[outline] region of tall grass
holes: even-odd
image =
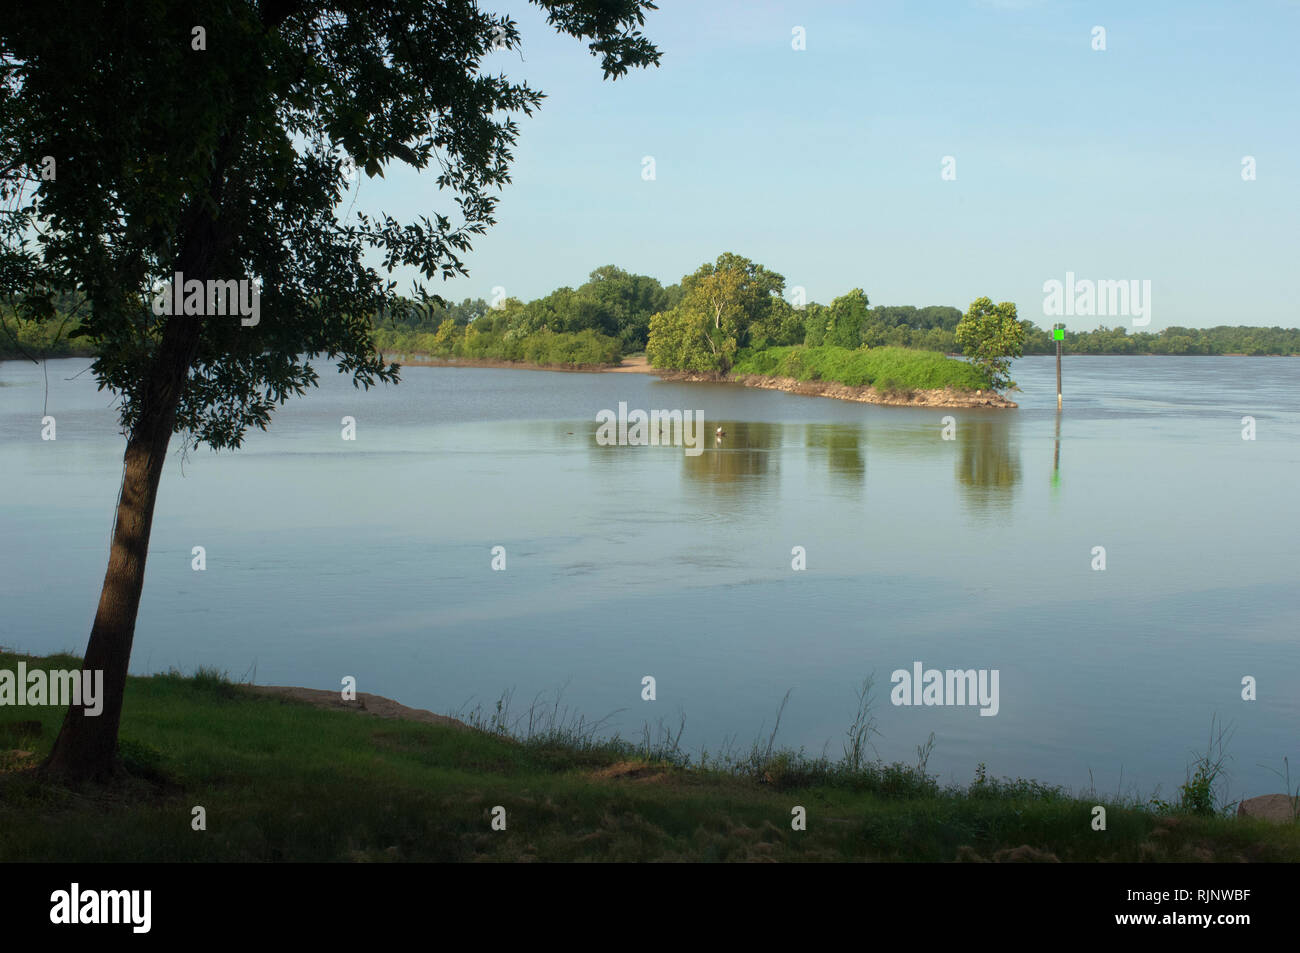
[[[828,345],[816,347],[794,346],[741,352],[733,369],[736,374],[787,377],[802,381],[816,380],[858,387],[870,386],[880,391],[921,390],[951,388],[965,391],[986,390],[990,388],[989,378],[973,365],[935,352],[893,347],[850,349]]]
[[[1284,790],[1290,801],[1293,822],[1300,824],[1300,782],[1293,787],[1289,766],[1289,756],[1283,756],[1284,771],[1270,768],[1273,773],[1277,775],[1284,785]]]

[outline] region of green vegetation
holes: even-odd
[[[69,339],[68,332],[79,326],[71,320],[61,327],[59,323],[42,321],[26,320],[11,315],[7,317],[0,317],[0,326],[4,327],[0,335],[0,359],[30,357],[34,359],[72,357],[93,357],[93,349],[82,340]]]
[[[729,372],[739,349],[801,343],[803,336],[802,320],[793,307],[782,298],[785,278],[741,256],[724,252],[715,263],[707,263],[681,280],[682,298],[674,308],[652,316],[645,353],[654,367],[700,371]]]
[[[211,671],[130,678],[118,754],[131,776],[108,786],[65,787],[26,770],[48,752],[62,713],[49,708],[0,708],[0,861],[448,861],[481,860],[930,861],[1017,859],[1079,861],[1300,861],[1300,829],[1174,809],[1167,817],[1131,799],[1090,793],[1078,796],[1032,780],[990,779],[982,764],[970,786],[941,785],[925,767],[934,739],[918,747],[915,765],[870,760],[870,682],[864,689],[839,762],[775,747],[775,732],[745,751],[685,756],[671,730],[646,728],[641,741],[601,740],[597,728],[556,705],[513,714],[507,696],[488,717],[470,715],[488,730],[468,730],[327,710],[247,692]],[[0,652],[0,667],[78,668],[80,661],[68,655],[38,659]],[[490,830],[490,811],[497,804],[507,808],[507,831]],[[1092,808],[1099,803],[1107,808],[1107,833],[1091,830]],[[191,830],[193,805],[207,809],[207,831]],[[807,808],[807,830],[791,830],[792,807]]]
[[[1269,355],[1300,356],[1300,329],[1292,328],[1223,325],[1205,329],[1171,326],[1156,333],[1144,332],[1129,334],[1124,327],[1106,328],[1082,332],[1066,330],[1063,341],[1064,352],[1068,354],[1157,355],[1214,355],[1237,354],[1256,356]],[[1021,322],[1025,329],[1024,354],[1055,354],[1055,346],[1050,329],[1041,329],[1027,320]]]
[[[1153,798],[1150,805],[1163,814],[1181,813],[1202,816],[1215,816],[1224,812],[1232,806],[1225,803],[1220,795],[1221,782],[1226,778],[1226,745],[1231,736],[1231,731],[1217,723],[1217,716],[1211,720],[1210,737],[1205,753],[1197,757],[1188,768],[1186,781],[1179,787],[1178,800],[1171,802]]]
[[[449,355],[446,339],[452,332],[443,328],[449,322],[462,331],[471,325],[485,335],[495,335],[504,342],[524,340],[541,333],[572,335],[591,332],[595,339],[615,338],[619,355],[645,349],[651,315],[676,303],[681,293],[678,285],[665,289],[655,278],[630,273],[610,264],[591,271],[588,281],[575,290],[564,286],[544,297],[526,303],[516,298],[506,298],[492,306],[482,299],[465,299],[458,306],[430,296],[421,301],[402,299],[373,318],[376,341],[385,351]],[[440,334],[445,338],[434,344],[426,339],[417,343],[403,335]],[[494,354],[456,354],[510,360],[523,358],[501,358]]]
[[[674,298],[675,289],[664,290],[654,278],[631,274],[609,264],[593,271],[587,283],[575,290],[566,287],[528,303],[507,297],[495,308],[482,299],[466,299],[457,306],[431,297],[420,303],[404,299],[373,319],[372,341],[380,352],[400,356],[422,355],[438,358],[521,362],[533,364],[577,367],[618,364],[624,354],[644,347],[651,314]]]
[[[828,345],[818,347],[781,347],[743,353],[734,368],[734,373],[786,377],[802,381],[815,380],[840,383],[850,386],[871,386],[880,391],[894,391],[951,388],[970,391],[990,388],[989,377],[974,365],[933,352],[893,347],[854,350]]]
[[[990,380],[998,381],[998,365],[986,364],[983,372],[947,359],[935,351],[905,351],[903,346],[914,341],[945,348],[957,339],[959,313],[952,309],[871,309],[868,295],[859,287],[833,300],[829,308],[813,303],[799,310],[784,299],[785,278],[739,255],[725,253],[681,280],[682,298],[676,307],[652,316],[646,354],[653,367],[707,372],[770,375],[840,382],[852,386],[872,385],[882,390],[928,389],[950,386],[972,390],[990,388]],[[978,351],[982,358],[1004,340],[1004,335]],[[902,326],[903,321],[916,321],[916,328]]]
[[[447,320],[437,333],[376,330],[373,336],[376,347],[388,355],[425,355],[438,358],[522,362],[531,364],[576,367],[618,364],[621,359],[621,347],[617,339],[589,330],[574,333],[554,332],[544,329],[525,336],[510,331],[500,332],[479,329],[477,322],[462,328]]]
[[[86,307],[84,296],[64,293],[52,295],[48,311],[25,312],[11,301],[7,304],[0,301],[0,359],[13,358],[39,359],[45,357],[94,356],[94,349],[82,339],[75,336]]]
[[[564,287],[528,303],[509,297],[494,308],[481,298],[453,303],[430,297],[423,304],[403,297],[371,318],[375,348],[389,355],[496,360],[572,366],[610,364],[647,348],[651,319],[683,338],[693,325],[694,348],[680,340],[670,349],[657,342],[658,366],[714,371],[722,367],[705,337],[707,313],[699,309],[699,298],[681,307],[691,276],[665,288],[654,278],[606,265],[592,271],[588,281],[576,289]],[[870,306],[865,291],[854,289],[826,306],[812,301],[798,308],[781,298],[771,298],[746,325],[747,335],[721,347],[735,359],[739,352],[788,345],[907,348],[953,355],[961,349],[955,332],[963,314],[955,307]],[[1130,334],[1122,327],[1064,333],[1064,349],[1069,354],[1300,355],[1300,329],[1220,326],[1208,329],[1168,328],[1159,332]],[[0,358],[94,356],[92,346],[71,336],[81,326],[68,295],[66,305],[57,308],[58,322],[23,319],[9,309],[0,308]],[[1024,355],[1055,354],[1052,330],[1022,319]],[[531,336],[558,336],[528,346]],[[459,337],[442,328],[449,321]],[[480,336],[466,334],[472,324]]]
[[[1025,334],[1023,326],[1017,321],[1015,303],[1003,302],[996,305],[986,296],[975,300],[956,328],[955,336],[967,357],[986,374],[995,389],[1005,389],[1016,386],[1008,375],[1011,359],[1021,356]]]

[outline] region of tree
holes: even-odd
[[[1004,389],[1015,386],[1008,374],[1010,359],[1021,356],[1025,337],[1025,328],[1017,319],[1015,303],[1003,302],[996,305],[986,296],[975,300],[956,327],[955,336],[965,355],[987,373],[994,389]]]
[[[761,326],[770,319],[772,309],[784,290],[784,278],[739,255],[723,252],[714,263],[707,263],[682,280],[683,297],[670,313],[657,315],[650,322],[647,354],[653,366],[722,371],[729,370],[738,349],[748,345],[750,328],[757,323]]]
[[[929,306],[917,310],[916,321],[911,327],[918,328],[940,328],[950,331],[954,331],[962,316],[961,312],[957,308],[948,306]]]
[[[700,309],[687,309],[680,304],[669,310],[651,316],[646,353],[649,363],[654,367],[701,371],[718,370],[717,350],[708,334],[707,316]]]
[[[433,347],[435,353],[448,353],[453,346],[458,332],[458,326],[452,317],[448,317],[441,322],[434,336]]]
[[[825,344],[854,349],[861,347],[863,342],[863,331],[870,318],[869,298],[861,288],[855,288],[847,293],[833,300],[830,305],[830,317],[824,341]]]
[[[772,299],[767,315],[756,320],[749,328],[749,346],[756,349],[796,345],[803,343],[805,335],[805,316],[785,299],[777,297]]]
[[[78,331],[98,349],[92,372],[119,400],[127,444],[109,561],[83,664],[104,673],[104,707],[99,718],[70,707],[44,772],[73,780],[114,774],[116,741],[157,492],[172,433],[183,433],[185,446],[238,447],[249,426],[266,427],[273,409],[317,382],[311,359],[326,356],[360,388],[399,379],[370,343],[371,317],[397,305],[391,269],[412,266],[426,279],[467,274],[460,257],[494,220],[495,191],[508,182],[519,112],[528,115],[540,105],[541,93],[488,71],[493,50],[518,51],[521,37],[513,20],[479,10],[474,0],[367,2],[360,0],[162,0],[144,5],[72,1],[59,9],[67,30],[50,29],[48,18],[5,6],[0,25],[0,290],[26,319],[50,320],[56,294],[75,288],[90,305]],[[649,0],[533,0],[556,31],[586,41],[609,79],[658,62],[661,54],[640,32]],[[341,222],[335,213],[348,189],[348,162],[373,177],[395,162],[423,171],[437,161],[436,183],[457,206],[404,224],[385,214]],[[260,286],[260,315],[256,321],[212,314],[212,281]],[[149,300],[176,273],[196,284],[196,314],[158,314]]]
[[[620,337],[626,351],[640,350],[646,346],[650,319],[653,314],[669,307],[668,296],[657,280],[649,276],[632,274],[611,264],[592,270],[588,282],[578,289],[578,294],[585,300],[593,303],[599,318],[599,328],[604,333]]]
[[[803,343],[810,347],[822,346],[825,342],[830,317],[826,307],[815,302],[808,302],[803,310],[805,335]]]

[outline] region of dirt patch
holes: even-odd
[[[12,750],[0,750],[0,774],[21,770],[33,766],[34,752],[25,750],[14,749]]]
[[[591,777],[600,780],[631,780],[641,782],[653,782],[664,781],[669,778],[669,772],[662,768],[635,762],[620,762],[592,772]]]
[[[1029,845],[1023,845],[1016,847],[999,850],[994,855],[994,862],[1001,863],[1060,863],[1059,858],[1053,853],[1035,848]]]
[[[1011,848],[1004,848],[995,852],[992,859],[993,863],[1060,863],[1059,858],[1053,853],[1026,845]],[[988,859],[982,856],[967,844],[958,848],[955,860],[960,863],[990,863]]]
[[[649,365],[647,357],[641,354],[640,356],[625,358],[620,365],[606,368],[604,369],[608,372],[615,373],[642,373],[649,374],[658,373]]]
[[[410,708],[386,697],[365,693],[357,693],[356,700],[344,701],[339,691],[320,690],[297,687],[242,685],[244,689],[259,694],[275,696],[312,705],[321,708],[348,710],[383,718],[408,720],[431,724],[444,725],[466,730],[472,730],[467,724],[453,717],[436,714],[427,710]]]

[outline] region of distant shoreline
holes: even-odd
[[[487,367],[509,369],[567,371],[586,373],[604,372],[621,373],[661,373],[647,365],[644,357],[629,358],[618,365],[601,364],[589,365],[544,365],[488,359],[431,359],[426,355],[416,355],[412,359],[400,361],[403,365],[416,366]],[[1251,354],[1237,353],[1211,354],[1173,354],[1089,353],[1066,350],[1062,357],[1132,357],[1193,358],[1245,357],[1256,358],[1300,358],[1300,354]],[[64,359],[94,359],[95,353],[88,351],[34,356],[41,359],[59,360]],[[13,361],[32,363],[29,358],[21,354],[0,354],[0,362]],[[1025,354],[1022,359],[1030,357],[1053,357],[1053,352]],[[388,359],[394,357],[391,353],[384,356]]]
[[[481,358],[431,358],[426,355],[417,355],[411,358],[396,361],[402,366],[485,368],[551,371],[583,373],[625,372],[644,373],[654,373],[649,367],[632,366],[626,361],[620,365],[599,364],[583,365],[567,365],[541,364]],[[395,355],[386,352],[384,360],[395,360]]]

